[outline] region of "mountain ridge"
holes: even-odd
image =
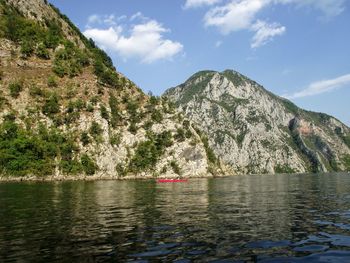
[[[349,162],[350,146],[350,128],[330,115],[303,110],[290,101],[274,94],[254,81],[234,70],[225,70],[221,72],[209,70],[204,70],[194,74],[179,86],[168,89],[163,96],[168,98],[175,103],[178,109],[208,135],[210,146],[222,161],[232,167],[236,173],[256,173],[345,171],[350,170]],[[258,152],[262,152],[260,158]]]
[[[203,137],[197,133],[191,123],[175,111],[174,107],[165,99],[146,95],[131,81],[123,75],[116,71],[111,59],[103,50],[99,49],[91,39],[87,39],[71,21],[56,8],[45,0],[0,0],[0,170],[0,176],[11,177],[24,176],[61,178],[87,176],[91,178],[136,178],[209,176],[218,171],[218,167],[209,160],[210,151]]]

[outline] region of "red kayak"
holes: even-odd
[[[181,183],[188,182],[188,180],[186,179],[159,179],[158,178],[157,183]]]

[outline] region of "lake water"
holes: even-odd
[[[208,179],[194,179],[186,183],[158,184],[154,181],[112,181],[33,183],[0,183],[0,262],[350,262],[350,174],[319,175],[239,176],[235,177]]]

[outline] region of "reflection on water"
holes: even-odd
[[[215,179],[192,179],[189,183],[169,184],[158,184],[153,181],[109,181],[85,182],[0,184],[0,262],[24,261],[37,262],[159,262],[338,262],[350,262],[350,176],[337,174],[318,175],[245,176]]]

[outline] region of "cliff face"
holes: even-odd
[[[345,171],[350,170],[350,129],[344,124],[332,117],[325,114],[309,112],[299,108],[289,101],[271,93],[255,82],[237,72],[229,70],[223,72],[207,71],[200,72],[194,75],[183,84],[177,87],[167,90],[163,96],[174,102],[179,110],[205,133],[209,139],[209,144],[220,159],[222,163],[228,165],[234,173],[275,173]]]
[[[193,129],[192,124],[175,111],[174,107],[165,99],[147,96],[127,78],[115,70],[110,58],[91,41],[86,39],[67,17],[45,1],[37,0],[0,0],[0,171],[2,175],[18,176],[29,175],[44,176],[53,175],[58,176],[80,174],[93,175],[100,177],[167,176],[194,176],[205,175],[216,166],[209,163],[207,156],[209,150],[203,142],[201,136]]]

